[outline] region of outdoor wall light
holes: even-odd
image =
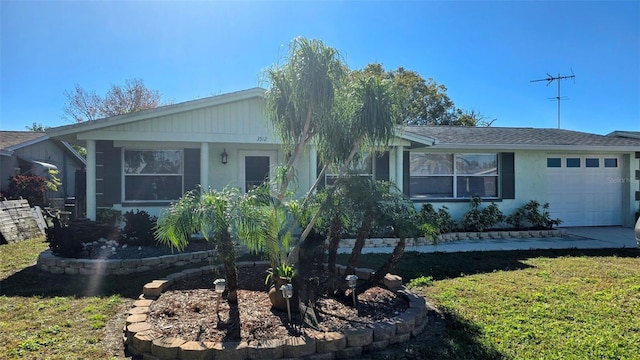
[[[355,308],[356,306],[356,297],[355,290],[358,278],[358,276],[354,274],[350,274],[352,275],[347,275],[345,279],[347,282],[348,287],[352,290],[353,302]]]
[[[222,164],[227,164],[228,160],[228,154],[226,153],[226,149],[227,148],[223,149],[223,153],[221,153],[221,160]]]
[[[287,309],[289,321],[291,324],[291,319],[290,300],[293,295],[293,288],[291,284],[286,284],[279,287],[282,292],[283,297],[286,299],[287,305]]]

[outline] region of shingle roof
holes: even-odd
[[[526,128],[488,127],[427,126],[409,126],[402,129],[409,133],[424,137],[435,138],[438,145],[459,145],[472,146],[470,145],[505,147],[511,146],[552,147],[564,147],[568,146],[575,147],[640,147],[640,139],[615,136],[607,136],[582,132],[560,129]]]
[[[0,149],[6,149],[12,146],[16,145],[36,139],[47,135],[43,132],[23,131],[0,131]]]
[[[629,138],[636,138],[640,139],[640,132],[634,131],[615,131],[607,135],[608,136],[624,137]]]

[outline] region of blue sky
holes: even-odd
[[[297,36],[320,39],[340,51],[348,65],[355,70],[375,61],[390,70],[402,66],[446,86],[448,94],[459,108],[478,111],[488,117],[497,119],[493,126],[557,128],[557,102],[549,99],[557,96],[557,83],[529,82],[550,75],[576,75],[575,80],[561,81],[561,127],[567,129],[605,134],[615,130],[640,131],[640,1],[521,2],[477,1],[276,1],[198,2],[176,1],[42,1],[1,1],[0,5],[0,130],[23,130],[34,122],[53,127],[70,124],[61,118],[65,90],[72,90],[75,84],[103,95],[112,84],[124,84],[125,78],[142,78],[148,87],[161,91],[163,98],[179,102],[264,85],[262,74],[265,68],[284,59],[289,41]]]

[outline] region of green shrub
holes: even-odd
[[[122,217],[122,211],[109,208],[96,208],[96,221],[107,222],[105,223],[115,224],[119,223]]]
[[[154,233],[157,221],[157,217],[149,215],[146,211],[138,211],[134,213],[133,211],[128,211],[123,216],[125,221],[125,225],[123,231],[123,240],[130,245],[156,245],[155,235]]]
[[[413,288],[426,287],[433,285],[434,280],[432,276],[421,276],[410,280],[408,284],[407,283],[408,288],[413,289]]]
[[[443,206],[436,211],[430,203],[423,204],[419,215],[420,227],[424,233],[427,230],[435,229],[436,235],[439,234],[451,232],[455,230],[457,226],[450,214],[447,207]],[[428,225],[430,227],[425,227],[424,225]]]
[[[101,222],[97,222],[82,218],[73,219],[65,226],[61,224],[59,218],[47,214],[48,220],[54,225],[46,229],[47,242],[54,255],[63,257],[74,258],[80,257],[83,250],[82,243],[92,242],[102,238],[106,237],[113,231],[113,227]]]
[[[506,218],[507,223],[517,229],[528,229],[543,230],[550,229],[562,223],[562,220],[558,218],[554,219],[551,219],[549,211],[549,203],[541,204],[535,200],[531,200],[526,204],[518,209]]]
[[[463,229],[467,231],[483,231],[487,229],[492,228],[504,221],[505,217],[497,205],[498,204],[492,203],[481,210],[480,206],[482,202],[481,197],[475,196],[470,199],[470,210],[463,215],[461,222]]]
[[[37,206],[43,207],[46,205],[45,196],[47,188],[47,181],[44,177],[32,175],[16,175],[9,178],[9,183],[8,188],[3,192],[6,197],[10,199],[17,199],[22,198],[27,200],[32,207]]]

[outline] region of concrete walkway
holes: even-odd
[[[613,227],[569,227],[560,229],[567,230],[567,237],[541,238],[462,240],[448,242],[435,245],[415,246],[407,246],[405,251],[416,251],[425,253],[438,252],[494,251],[513,250],[556,249],[574,249],[623,248],[637,248],[633,228]],[[363,249],[362,253],[389,253],[394,249],[390,247],[370,247]],[[351,253],[351,248],[340,248],[338,253]]]

